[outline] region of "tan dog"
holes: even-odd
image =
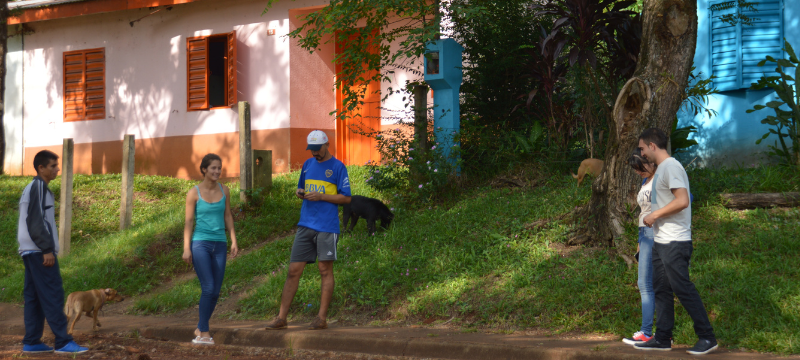
[[[589,174],[593,176],[599,175],[602,170],[604,166],[604,161],[597,159],[589,158],[582,161],[579,167],[578,171],[578,175],[572,174],[571,173],[572,177],[578,180],[578,187],[580,187],[582,181],[585,175]]]
[[[72,292],[67,298],[64,311],[68,319],[68,334],[72,334],[75,324],[84,312],[93,318],[93,331],[97,331],[101,325],[97,318],[98,313],[106,301],[110,301],[114,300],[121,301],[125,299],[118,294],[116,290],[108,288],[106,289],[97,289],[86,291]]]

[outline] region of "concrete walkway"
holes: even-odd
[[[267,331],[262,328],[266,321],[228,321],[212,319],[212,335],[218,344],[359,353],[382,355],[445,359],[599,359],[683,359],[698,358],[686,353],[686,346],[674,346],[671,352],[646,352],[637,350],[616,340],[579,338],[573,339],[556,338],[518,333],[508,335],[477,333],[463,333],[454,330],[426,328],[362,327],[341,327],[331,323],[328,330],[314,331],[306,330],[307,323],[292,323],[287,330]],[[145,316],[111,315],[99,317],[102,333],[129,333],[136,330],[143,337],[185,342],[193,338],[196,319]],[[0,304],[0,335],[24,335],[22,308],[16,305]],[[751,353],[722,349],[703,357],[717,359],[789,359],[800,360],[800,356],[781,357],[767,354]],[[91,320],[83,316],[76,325],[76,333],[91,333]]]

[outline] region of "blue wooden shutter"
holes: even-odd
[[[740,74],[739,36],[738,36],[740,24],[732,25],[720,19],[723,15],[737,14],[737,9],[733,8],[728,10],[716,11],[709,11],[711,27],[710,35],[711,71],[711,75],[716,76],[712,84],[720,91],[732,90],[738,89],[741,83]]]
[[[777,59],[783,57],[783,5],[781,0],[756,0],[758,12],[742,12],[747,16],[755,19],[752,25],[741,25],[741,48],[742,70],[741,88],[748,88],[764,75],[771,76],[777,76],[774,63],[768,63],[762,67],[758,67],[757,63],[769,56]]]
[[[717,77],[712,84],[720,91],[727,91],[748,88],[762,76],[776,74],[771,66],[758,67],[757,63],[769,56],[776,58],[783,58],[783,0],[748,0],[755,3],[759,12],[742,11],[742,14],[755,20],[752,25],[745,25],[740,22],[734,25],[721,21],[722,15],[736,15],[740,10],[735,7],[731,9],[713,12],[709,11],[711,29],[710,34],[711,74]],[[711,2],[711,5],[729,0]]]

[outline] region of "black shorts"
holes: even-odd
[[[299,225],[297,230],[292,249],[290,258],[290,262],[300,262],[313,263],[317,261],[333,261],[337,260],[337,252],[338,234],[323,232],[319,232]]]

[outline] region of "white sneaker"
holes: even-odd
[[[640,331],[636,331],[631,338],[624,338],[622,341],[627,344],[631,345],[642,344],[646,342],[652,338],[652,336],[648,336],[642,332]]]

